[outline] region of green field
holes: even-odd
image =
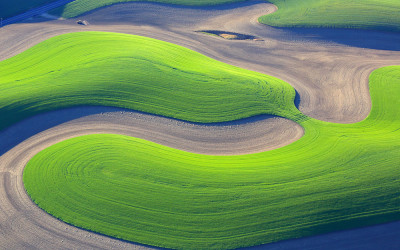
[[[258,21],[269,25],[281,27],[323,27],[346,28],[356,28],[380,30],[400,31],[400,16],[399,12],[400,6],[400,1],[396,0],[300,0],[268,0],[278,6],[278,11],[272,14],[260,17]]]
[[[43,42],[12,58],[0,62],[0,129],[35,114],[57,109],[82,105],[97,105],[123,107],[176,118],[200,122],[209,122],[233,120],[265,113],[286,116],[296,112],[293,102],[295,92],[291,86],[278,79],[222,63],[190,50],[176,45],[149,38],[123,34],[95,32],[78,32],[55,37]]]
[[[229,120],[260,113],[277,114],[296,121],[305,128],[305,135],[298,141],[280,149],[256,154],[237,156],[209,156],[184,152],[139,139],[116,135],[88,135],[64,141],[40,152],[27,165],[23,178],[28,193],[39,206],[51,214],[73,225],[127,240],[163,247],[187,249],[231,248],[254,245],[400,219],[400,98],[400,66],[387,67],[374,71],[370,77],[372,109],[367,119],[355,124],[335,124],[304,117],[293,105],[294,90],[287,84],[274,78],[229,66],[178,46],[142,37],[109,33],[90,32],[64,35],[46,41],[0,65],[0,72],[15,70],[0,78],[9,80],[0,84],[5,92],[1,99],[15,93],[7,102],[19,98],[8,111],[17,112],[25,107],[26,115],[44,110],[60,108],[60,103],[89,104],[93,100],[101,100],[100,104],[123,106],[168,116],[179,114],[175,116],[190,121],[214,121]],[[97,44],[107,56],[98,55],[95,49]],[[33,95],[29,103],[20,103]],[[186,95],[191,96],[186,101],[180,101]],[[210,100],[204,101],[205,95],[211,95]],[[42,109],[29,109],[35,104]],[[107,49],[107,44],[118,45]]]
[[[56,1],[54,0],[11,0],[0,0],[0,15],[3,19],[11,17],[24,12],[28,10],[42,5],[48,3]]]

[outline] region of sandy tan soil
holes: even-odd
[[[0,29],[0,61],[22,52],[35,44],[53,36],[70,32],[91,30],[108,31],[142,35],[178,44],[225,62],[278,77],[290,83],[298,91],[300,99],[299,109],[306,114],[322,120],[346,123],[360,121],[368,115],[371,105],[367,86],[369,73],[376,68],[387,65],[399,64],[400,35],[375,32],[360,32],[333,30],[328,31],[310,30],[303,32],[287,29],[275,29],[257,23],[257,16],[276,10],[274,5],[256,1],[251,4],[240,4],[217,8],[181,8],[174,6],[138,3],[117,5],[99,10],[77,19],[86,20],[91,24],[87,26],[76,25],[76,20],[54,20],[36,19],[30,23],[14,24]],[[49,249],[67,248],[71,249],[112,248],[141,248],[145,247],[111,239],[66,225],[40,210],[26,195],[22,181],[22,171],[27,161],[40,150],[65,139],[90,133],[118,133],[136,136],[188,151],[212,154],[234,154],[240,152],[257,152],[282,146],[300,137],[303,130],[292,122],[278,118],[272,118],[214,126],[197,125],[164,118],[129,112],[113,111],[110,113],[95,112],[48,129],[42,129],[38,123],[32,123],[39,127],[20,141],[5,143],[2,150],[8,151],[0,157],[0,238],[2,247],[12,249],[32,248]],[[194,32],[209,29],[249,34],[259,37],[265,41],[230,41]],[[372,40],[379,38],[379,48]],[[379,50],[375,48],[393,49],[397,51]],[[13,133],[19,134],[17,129]]]

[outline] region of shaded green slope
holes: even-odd
[[[208,156],[184,152],[142,140],[118,135],[88,135],[64,141],[40,152],[28,164],[24,173],[24,185],[34,201],[43,209],[66,222],[94,231],[136,242],[172,248],[188,249],[233,248],[253,245],[396,220],[400,220],[400,99],[400,66],[378,69],[370,77],[370,88],[373,107],[368,118],[357,124],[333,124],[312,119],[299,121],[305,129],[305,136],[291,145],[272,151],[244,156]]]
[[[346,28],[356,28],[380,30],[400,31],[400,16],[399,12],[400,6],[400,1],[396,0],[306,0],[299,1],[297,0],[269,0],[273,3],[278,6],[278,11],[272,14],[260,17],[258,21],[269,25],[281,27],[323,27]]]
[[[260,114],[270,114],[287,116],[297,110],[293,103],[295,92],[291,86],[278,79],[222,63],[190,50],[176,45],[144,37],[113,33],[89,32],[67,34],[52,38],[12,58],[0,62],[0,130],[24,118],[46,111],[81,105],[97,105],[123,107],[197,122],[212,122],[232,120]],[[298,119],[291,115],[291,119]]]

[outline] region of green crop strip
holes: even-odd
[[[260,17],[258,21],[269,25],[281,27],[320,27],[343,28],[355,28],[379,30],[400,31],[400,17],[399,13],[400,5],[400,1],[396,0],[306,0],[270,0],[269,2],[273,3],[278,6],[278,11],[272,14]]]
[[[270,113],[279,106],[279,115],[296,121],[305,128],[305,136],[294,143],[274,151],[242,156],[208,156],[184,152],[139,139],[116,135],[91,135],[70,139],[43,150],[28,163],[23,178],[28,193],[39,206],[56,217],[79,227],[131,241],[163,247],[187,249],[232,248],[254,245],[400,219],[400,109],[400,66],[387,67],[374,71],[370,77],[370,89],[373,106],[370,115],[364,121],[354,124],[334,124],[307,118],[293,108],[293,89],[284,82],[258,74],[222,64],[180,47],[155,40],[125,35],[98,33],[77,33],[54,38],[20,55],[20,59],[8,62],[16,67],[19,62],[26,65],[22,58],[39,58],[32,65],[37,65],[56,55],[41,57],[39,52],[45,50],[46,55],[53,49],[65,50],[59,43],[67,43],[72,50],[78,41],[84,40],[78,47],[83,50],[88,61],[84,61],[74,70],[88,72],[85,64],[98,60],[94,51],[87,51],[99,41],[103,42],[127,39],[137,51],[142,40],[149,45],[139,61],[155,60],[153,66],[145,66],[148,70],[166,62],[172,75],[175,71],[193,72],[191,67],[204,69],[210,67],[202,80],[210,79],[198,89],[216,88],[219,83],[216,76],[225,75],[224,70],[228,67],[233,77],[221,80],[230,82],[212,95],[215,104],[198,102],[204,97],[202,91],[191,94],[199,109],[193,109],[190,105],[183,107],[189,109],[182,118],[190,120],[206,117],[208,121],[228,120],[240,115],[216,108],[222,103],[223,108],[236,105],[237,96],[222,102],[226,96],[226,91],[237,88],[234,93],[248,92],[246,100],[251,104],[260,103],[249,107],[246,115],[262,112]],[[171,115],[173,110],[181,105],[168,89],[175,85],[171,84],[156,87],[170,93],[157,104],[159,114]],[[70,85],[67,89],[75,87],[74,82],[80,79],[71,73],[61,75]],[[53,66],[58,64],[70,67],[76,64],[75,60],[60,61],[61,57],[49,63]],[[261,86],[271,86],[269,94],[274,98],[260,98]],[[144,92],[143,103],[154,101],[155,92]],[[231,82],[240,71],[248,78],[237,84]],[[89,94],[83,98],[68,93],[68,100],[76,97],[77,103],[91,98]],[[41,72],[43,64],[33,68],[36,75],[46,75],[47,69]],[[22,69],[15,68],[15,72],[9,72],[9,80]],[[85,38],[92,39],[91,46],[84,47]],[[94,74],[90,74],[84,81],[97,80]],[[118,47],[125,53],[130,52],[118,42]],[[153,49],[163,45],[167,46],[152,54]],[[112,71],[115,67],[109,66],[100,71]],[[170,56],[155,57],[162,52]],[[152,106],[141,106],[145,112]],[[83,89],[85,84],[81,82],[78,87]],[[101,52],[108,52],[105,45]],[[70,50],[69,58],[75,58]],[[171,51],[180,57],[172,57]],[[114,97],[113,91],[106,96]],[[188,53],[184,62],[179,58],[184,57]],[[201,60],[210,60],[203,65]],[[156,75],[162,78],[167,73]],[[81,73],[76,76],[86,77]]]
[[[293,103],[295,92],[291,86],[278,79],[222,63],[190,50],[176,45],[148,38],[123,34],[95,32],[78,32],[55,37],[43,42],[12,58],[0,62],[0,130],[18,121],[38,113],[63,108],[81,105],[97,105],[122,107],[198,122],[212,122],[232,120],[265,113],[283,116],[294,114],[293,120],[306,118],[297,111]]]

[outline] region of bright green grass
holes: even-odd
[[[396,0],[269,0],[273,3],[278,6],[278,11],[272,14],[263,16],[258,20],[269,25],[283,27],[324,27],[347,28],[356,28],[382,30],[400,31],[400,16],[399,12],[400,6],[400,1]]]
[[[211,122],[232,120],[265,113],[283,116],[293,114],[297,110],[293,104],[295,92],[287,83],[275,78],[222,63],[190,50],[176,45],[148,38],[123,34],[95,32],[81,32],[58,36],[45,41],[10,59],[0,62],[0,130],[20,120],[41,112],[80,105],[98,105],[123,107],[176,118],[200,122]],[[304,117],[298,112],[300,118],[290,117],[295,120]]]
[[[88,135],[64,141],[40,152],[27,165],[23,178],[28,193],[39,206],[53,215],[71,224],[108,235],[136,242],[165,247],[186,249],[233,248],[253,245],[396,220],[400,219],[400,89],[400,65],[375,70],[370,77],[370,87],[372,102],[372,110],[367,120],[354,124],[333,124],[312,119],[298,121],[305,129],[305,136],[296,142],[280,149],[257,154],[238,156],[208,156],[184,152],[139,139],[116,135]]]
[[[30,9],[43,5],[47,3],[53,2],[56,0],[0,0],[0,15],[3,19],[14,16],[18,14],[22,13]]]
[[[64,6],[53,11],[54,14],[57,14],[65,18],[69,18],[77,16],[94,9],[118,3],[129,2],[142,1],[144,0],[95,0],[97,1],[89,0],[77,0]],[[246,0],[145,0],[143,1],[154,2],[182,5],[197,6],[202,6],[223,4],[230,3],[245,1]]]

